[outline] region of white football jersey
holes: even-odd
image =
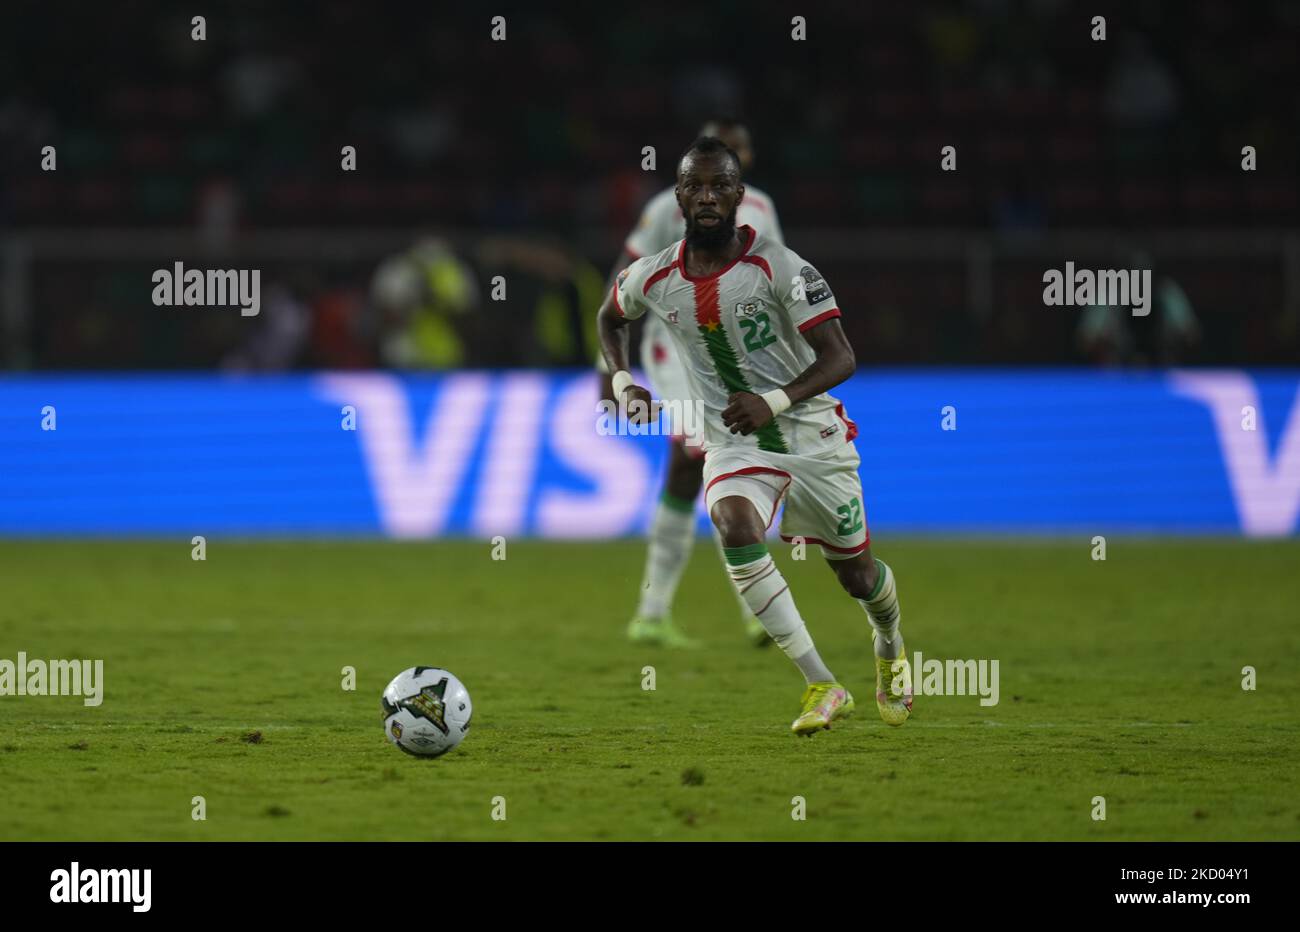
[[[618,275],[614,296],[618,312],[631,320],[650,313],[669,335],[685,368],[694,400],[702,402],[704,418],[703,442],[706,452],[726,444],[743,444],[776,453],[815,455],[853,440],[857,428],[846,416],[840,401],[825,393],[800,402],[748,437],[730,433],[720,418],[733,392],[746,391],[761,394],[787,385],[815,361],[815,353],[800,332],[840,314],[833,293],[814,267],[791,250],[746,225],[738,228],[743,246],[739,256],[716,274],[702,278],[688,278],[684,264],[684,240],[636,261]]]

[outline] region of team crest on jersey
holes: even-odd
[[[740,302],[735,305],[735,312],[737,317],[746,318],[753,318],[765,309],[764,301],[759,300],[747,302]]]
[[[677,324],[679,312],[677,309],[672,309],[667,312],[666,317],[668,323]]]
[[[803,282],[803,289],[808,305],[814,305],[824,300],[830,296],[829,287],[817,271],[811,266],[804,266],[800,272]]]

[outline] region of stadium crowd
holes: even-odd
[[[653,31],[636,11],[582,2],[557,10],[507,7],[507,41],[492,42],[488,15],[439,9],[416,21],[409,7],[325,1],[305,11],[291,5],[212,4],[204,42],[191,39],[190,12],[144,2],[123,25],[78,29],[55,55],[17,43],[0,67],[0,239],[40,230],[186,229],[227,247],[250,231],[409,229],[406,247],[359,250],[351,261],[256,258],[276,296],[255,330],[207,312],[183,319],[140,304],[152,259],[112,264],[78,259],[73,249],[30,259],[27,315],[11,365],[50,367],[572,365],[590,360],[589,320],[609,266],[645,200],[669,182],[676,155],[705,116],[734,113],[750,123],[759,153],[753,178],[776,200],[789,241],[901,230],[1032,238],[1077,228],[1115,234],[1116,249],[1156,231],[1214,229],[1278,233],[1297,227],[1298,6],[1280,1],[1245,5],[1193,0],[1171,17],[1157,5],[1008,0],[809,8],[806,41],[792,41],[789,12],[774,5],[719,0],[706,20],[670,3]],[[1286,362],[1300,349],[1300,324],[1281,298],[1287,274],[1283,252],[1217,260],[1147,249],[1186,300],[1166,323],[1097,344],[1103,325],[1045,311],[1038,296],[1042,262],[993,261],[988,309],[974,307],[966,264],[917,252],[900,263],[847,247],[823,262],[862,358],[871,363]],[[488,299],[495,274],[512,285],[502,308]],[[58,170],[39,170],[41,146],[57,146]],[[105,333],[136,332],[131,359]],[[1260,150],[1258,171],[1240,170],[1244,144]],[[938,170],[942,146],[957,147],[957,171]],[[58,17],[56,8],[31,6],[4,16]],[[1091,39],[1093,15],[1108,16],[1106,41]],[[357,170],[340,170],[341,147],[356,147]],[[719,39],[708,23],[734,21],[735,34]],[[643,146],[656,147],[656,171],[642,170]]]

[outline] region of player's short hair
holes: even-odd
[[[688,156],[700,156],[715,155],[719,153],[724,153],[733,161],[738,177],[742,170],[741,162],[737,153],[716,137],[703,136],[698,138],[683,152],[678,161],[679,170],[682,161]]]

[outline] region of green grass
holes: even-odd
[[[880,551],[897,572],[908,648],[934,658],[999,659],[1001,703],[985,709],[974,696],[922,697],[906,727],[890,730],[875,715],[867,621],[814,553],[797,563],[783,544],[776,554],[823,656],[859,699],[856,717],[807,741],[788,733],[803,683],[780,652],[744,644],[730,593],[708,542],[701,540],[679,596],[678,619],[708,647],[693,654],[662,653],[622,639],[640,577],[641,544],[512,543],[503,562],[483,543],[209,542],[207,562],[192,562],[188,542],[8,542],[0,544],[0,657],[104,658],[105,702],[89,709],[76,697],[0,696],[0,839],[1300,839],[1300,548],[1293,542],[1110,540],[1107,562],[1093,562],[1087,538],[1069,541],[883,540]],[[445,665],[464,680],[475,702],[474,725],[461,748],[436,762],[407,758],[382,737],[378,696],[393,674],[415,664]],[[1258,670],[1257,691],[1240,688],[1245,664]],[[206,797],[207,821],[190,819],[195,795]],[[340,688],[345,664],[357,668],[356,691]],[[1091,819],[1093,796],[1106,797],[1107,820]],[[790,818],[795,795],[806,798],[807,821]],[[640,688],[646,665],[656,667],[657,690]],[[506,797],[506,821],[490,818],[496,796]]]

